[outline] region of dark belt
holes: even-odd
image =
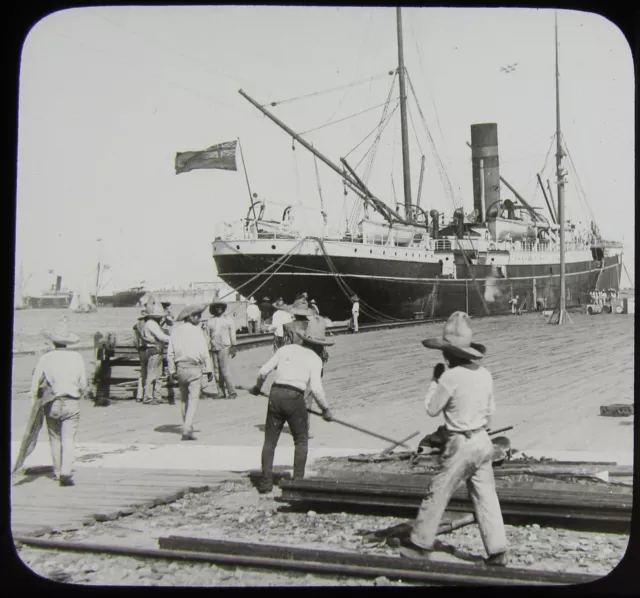
[[[283,388],[288,390],[292,390],[297,392],[304,396],[305,392],[305,391],[295,386],[286,384],[284,383],[275,383],[275,381],[272,385],[272,388]]]
[[[454,431],[447,429],[447,433],[452,434],[458,434],[463,435],[467,438],[471,438],[471,436],[480,431],[485,430],[484,426],[473,430],[459,431]]]
[[[163,348],[156,347],[152,346],[148,346],[143,350],[149,355],[153,355],[162,354],[163,352]]]

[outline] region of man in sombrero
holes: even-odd
[[[218,394],[223,398],[233,399],[237,398],[237,393],[231,378],[230,369],[230,360],[235,358],[237,350],[235,324],[233,318],[225,313],[227,309],[227,303],[217,300],[210,304],[209,310],[213,317],[206,322],[206,328],[209,339],[209,343],[216,382],[219,390]]]
[[[75,454],[75,442],[80,414],[80,400],[90,389],[87,379],[84,361],[80,353],[66,348],[78,342],[79,337],[69,330],[67,318],[63,317],[53,331],[43,331],[42,335],[53,343],[53,349],[40,357],[33,374],[31,389],[33,408],[14,471],[19,469],[28,455],[34,450],[39,432],[45,419],[47,424],[55,480],[62,486],[74,486],[73,469]]]
[[[263,384],[271,371],[275,370],[275,378],[270,390],[265,426],[265,435],[262,453],[262,476],[257,487],[260,493],[270,492],[273,488],[273,464],[276,447],[285,422],[289,425],[294,441],[294,454],[293,475],[294,479],[304,478],[308,449],[308,413],[304,398],[307,389],[312,393],[323,413],[323,417],[327,422],[333,419],[325,396],[321,378],[322,366],[321,354],[325,346],[333,345],[333,341],[329,340],[325,337],[325,324],[323,318],[312,316],[305,331],[298,333],[303,344],[292,344],[281,347],[260,369],[255,386],[250,389],[250,394],[259,395]]]
[[[440,457],[440,469],[432,479],[427,495],[422,503],[409,540],[399,550],[404,557],[428,560],[434,548],[438,527],[450,498],[461,482],[465,481],[473,503],[475,516],[488,557],[485,562],[490,565],[504,566],[508,563],[506,535],[492,470],[493,445],[487,432],[494,409],[493,379],[489,371],[478,363],[486,351],[483,345],[473,342],[469,316],[463,312],[454,312],[446,322],[442,338],[431,338],[421,341],[425,347],[441,351],[446,365],[439,363],[435,366],[432,381],[428,389],[425,404],[427,412],[431,417],[444,416],[446,444]]]
[[[157,297],[151,296],[146,304],[145,323],[142,329],[142,340],[145,346],[147,367],[143,403],[147,405],[157,405],[163,402],[160,393],[165,347],[169,340],[169,336],[161,329],[160,322],[165,316],[165,310]]]
[[[285,344],[284,330],[283,326],[294,319],[290,311],[290,306],[284,303],[283,299],[279,298],[273,305],[275,311],[272,318],[272,322],[268,330],[274,334],[274,342],[273,340],[274,353]]]
[[[205,334],[200,326],[201,313],[207,308],[206,304],[193,304],[185,307],[178,316],[177,320],[184,323],[173,326],[167,350],[168,369],[172,381],[177,381],[180,393],[182,417],[183,421],[182,440],[195,440],[194,431],[194,422],[202,387],[202,379],[205,375],[210,382],[213,377],[213,369]]]

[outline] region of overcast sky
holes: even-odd
[[[20,82],[16,261],[31,278],[27,291],[37,292],[52,282],[51,269],[70,283],[93,277],[98,257],[110,266],[111,287],[127,287],[143,280],[151,287],[211,280],[216,272],[210,250],[217,224],[244,217],[250,204],[240,155],[237,172],[204,169],[175,175],[175,152],[202,150],[211,145],[240,138],[251,189],[280,210],[290,203],[312,223],[321,206],[313,156],[285,133],[236,92],[241,88],[261,104],[301,98],[268,108],[299,133],[375,108],[304,136],[335,163],[346,154],[351,165],[359,164],[375,137],[354,148],[376,129],[397,68],[395,8],[217,7],[84,7],[51,14],[33,27],[23,45]],[[501,175],[534,205],[545,206],[535,175],[554,181],[555,145],[554,12],[543,9],[403,9],[405,63],[419,103],[409,88],[412,193],[416,196],[422,153],[427,159],[421,206],[450,213],[461,201],[467,213],[473,209],[469,140],[471,123],[498,122]],[[559,11],[562,132],[571,156],[566,198],[569,217],[588,223],[583,193],[605,237],[623,240],[632,253],[634,229],[634,67],[628,44],[616,26],[597,14]],[[390,203],[403,200],[398,110],[384,131],[368,183],[374,194]],[[353,211],[356,198],[344,195],[340,177],[319,162],[319,183],[332,226],[340,226]],[[396,81],[389,110],[397,104],[398,89]],[[441,164],[454,192],[447,189]],[[509,73],[500,68],[517,63]],[[503,187],[502,198],[513,195]]]

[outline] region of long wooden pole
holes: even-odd
[[[250,200],[250,206],[252,210],[255,222],[257,222],[257,218],[255,210],[255,207],[248,177],[245,160],[244,159],[244,155],[241,146],[240,138],[238,136],[238,146],[240,150],[240,153],[244,171],[247,186]]]
[[[412,221],[411,204],[412,206],[411,195],[410,164],[409,159],[408,130],[407,124],[406,101],[407,97],[406,93],[402,30],[401,8],[397,6],[398,61],[400,102],[403,167],[404,194],[405,204],[405,217],[407,221]]]
[[[556,225],[556,216],[551,203],[548,198],[543,184],[539,172],[536,176],[543,194],[544,198],[550,214],[552,222]]]
[[[421,196],[425,166],[425,157],[423,154],[421,161],[421,169],[420,173],[418,189],[417,193],[416,206],[419,207],[420,205]]]

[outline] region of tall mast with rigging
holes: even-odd
[[[398,62],[400,102],[401,128],[403,167],[404,200],[405,204],[405,219],[410,222],[412,219],[411,205],[412,207],[411,194],[410,171],[406,103],[405,69],[404,65],[403,44],[402,31],[401,8],[397,7]]]
[[[564,171],[562,167],[562,159],[564,155],[561,142],[560,107],[559,80],[558,37],[557,10],[555,16],[555,68],[556,90],[556,165],[557,187],[557,199],[558,205],[557,214],[560,227],[560,295],[556,323],[559,325],[563,324],[565,317],[569,317],[566,311],[566,291],[565,268],[565,226],[564,203],[564,188],[565,182],[564,175]]]

